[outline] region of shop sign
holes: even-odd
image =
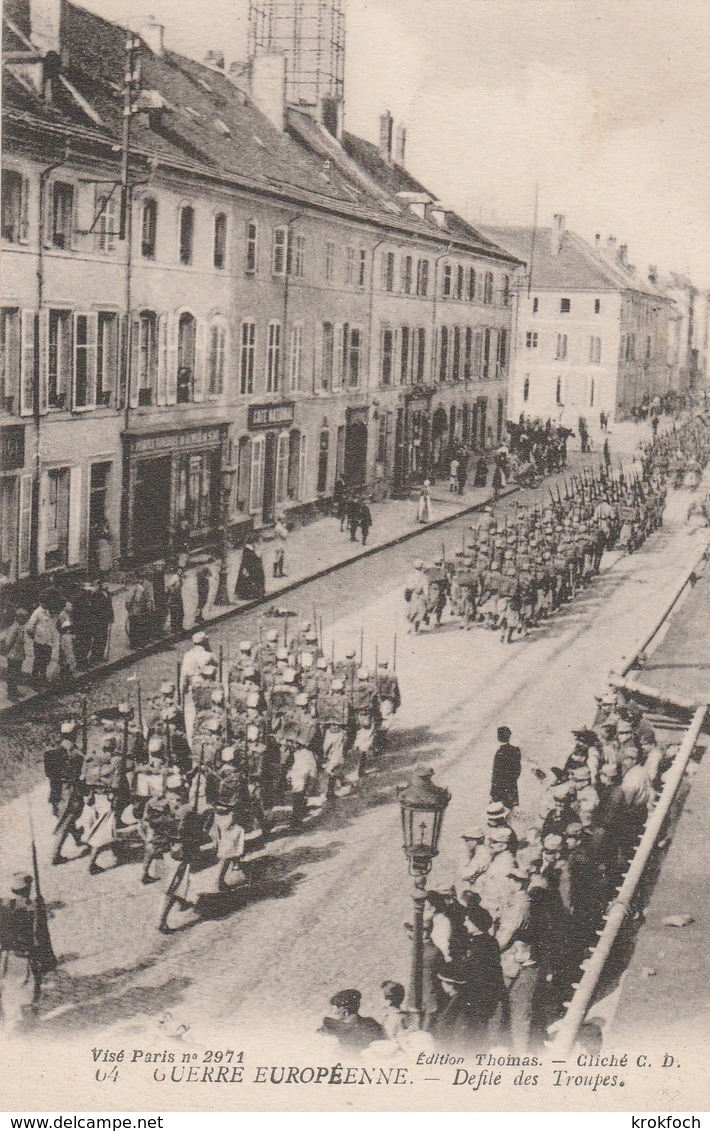
[[[176,451],[195,448],[214,447],[221,444],[222,434],[220,427],[193,429],[180,432],[171,432],[136,438],[132,440],[132,450],[135,455],[157,452]]]
[[[248,428],[262,428],[276,426],[281,426],[292,423],[294,418],[295,402],[248,406]]]
[[[7,472],[23,469],[25,461],[25,428],[21,425],[14,425],[0,429],[0,471]]]

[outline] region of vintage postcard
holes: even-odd
[[[708,736],[710,480],[709,8],[692,0],[670,7],[651,0],[203,0],[3,0],[0,424],[0,1107],[13,1112],[412,1111],[698,1112],[708,1107],[710,774]]]

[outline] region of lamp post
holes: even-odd
[[[450,792],[432,783],[433,769],[422,769],[417,772],[413,781],[399,792],[399,799],[404,840],[403,849],[408,860],[409,872],[414,878],[412,894],[414,905],[412,969],[412,1004],[421,1021],[423,1011],[423,907],[425,899],[426,881],[434,859],[437,855],[444,813],[450,800]]]
[[[221,471],[221,513],[222,539],[220,568],[217,592],[215,598],[215,604],[224,606],[230,604],[228,589],[229,522],[229,507],[234,479],[237,471],[236,467],[226,464]]]

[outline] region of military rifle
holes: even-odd
[[[31,850],[35,896],[35,904],[33,926],[33,958],[38,965],[40,974],[44,975],[56,969],[58,962],[52,946],[45,900],[42,895],[37,853],[31,809],[28,801],[28,811],[31,841]]]

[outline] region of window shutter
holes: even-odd
[[[333,352],[333,364],[332,387],[337,388],[343,384],[343,377],[344,355],[343,334],[348,331],[342,324],[336,323],[333,328],[334,339]]]
[[[141,325],[138,317],[132,319],[131,328],[130,359],[130,370],[129,379],[130,397],[129,399],[130,407],[137,407],[139,400],[139,357],[140,337]]]
[[[195,332],[196,336],[195,357],[195,369],[193,385],[193,398],[195,402],[201,402],[204,398],[205,370],[206,350],[205,346],[206,330],[204,323],[200,321],[196,321]]]
[[[96,402],[97,352],[98,326],[98,313],[90,312],[87,316],[87,406],[95,407]]]
[[[36,317],[34,311],[28,310],[21,310],[21,317],[20,386],[20,415],[31,415],[34,407],[35,356],[35,333]]]
[[[158,319],[157,333],[158,337],[158,369],[156,398],[158,406],[168,404],[168,314],[161,314]]]
[[[307,438],[305,434],[302,434],[300,440],[298,483],[298,498],[300,501],[304,500],[306,494],[307,460]]]
[[[19,578],[27,576],[30,570],[31,523],[32,511],[32,475],[21,475],[19,479],[18,537],[17,558],[17,574]]]
[[[44,572],[47,541],[48,504],[49,500],[49,476],[46,471],[41,473],[40,483],[38,525],[38,550],[37,548],[38,560],[37,566],[39,574]]]
[[[67,564],[71,566],[79,563],[81,559],[81,534],[82,512],[82,467],[71,467],[70,472],[69,513],[69,526],[67,556]]]
[[[252,441],[251,452],[250,483],[249,507],[250,513],[254,513],[261,509],[263,492],[263,464],[264,442],[263,437],[257,437]]]
[[[287,486],[288,454],[288,448],[289,438],[287,432],[278,436],[277,445],[276,476],[276,503],[283,503],[286,498]]]
[[[23,176],[21,180],[20,199],[19,230],[19,243],[26,244],[29,240],[29,179]]]
[[[167,356],[166,367],[166,396],[167,404],[172,405],[177,403],[177,342],[178,328],[176,320],[167,314],[165,317],[166,323]]]
[[[39,389],[40,401],[39,410],[42,414],[47,411],[48,405],[49,346],[49,311],[45,308],[39,312],[39,333],[38,337],[39,345]]]

